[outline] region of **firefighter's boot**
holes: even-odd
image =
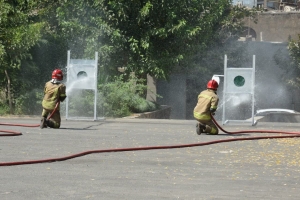
[[[46,118],[44,117],[41,118],[40,127],[41,129],[46,128],[47,128],[46,122]]]
[[[196,127],[196,131],[198,135],[202,135],[200,134],[204,133],[204,131],[206,128],[206,126],[200,123],[197,123]]]
[[[60,128],[60,123],[58,123],[53,120],[47,120],[46,123],[48,127],[56,129]]]
[[[198,122],[196,125],[196,131],[198,135],[201,135],[200,126],[200,124]]]
[[[56,128],[55,125],[55,123],[54,122],[50,120],[46,120],[46,123],[48,127],[52,128]]]

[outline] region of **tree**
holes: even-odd
[[[42,88],[45,80],[54,68],[65,68],[67,50],[71,50],[71,58],[93,58],[95,50],[99,52],[100,70],[111,77],[118,74],[117,67],[124,67],[128,76],[132,71],[139,77],[144,78],[148,73],[154,77],[167,79],[172,72],[186,72],[195,67],[211,71],[213,67],[204,64],[199,66],[200,60],[203,64],[203,59],[199,59],[199,54],[203,57],[209,46],[217,46],[221,43],[228,42],[237,35],[241,25],[240,21],[245,15],[243,11],[231,6],[231,0],[189,0],[185,1],[167,0],[162,1],[154,0],[138,0],[134,1],[118,0],[42,0],[38,2],[23,0],[16,0],[8,1],[0,0],[0,74],[7,78],[1,80],[2,91],[6,91],[11,103],[18,100],[18,105],[25,105],[24,100],[30,98],[28,90],[32,88]],[[7,91],[12,91],[10,96]],[[11,86],[9,90],[4,89]]]
[[[244,65],[242,64],[249,62],[249,57],[246,55],[247,51],[243,42],[239,42],[238,40],[242,32],[245,30],[244,19],[250,17],[256,22],[255,14],[256,10],[251,8],[250,10],[245,7],[240,7],[234,6],[229,9],[225,12],[229,12],[219,22],[218,27],[215,31],[209,42],[205,48],[199,47],[199,50],[190,61],[189,65],[191,68],[187,74],[187,95],[186,99],[188,112],[186,117],[193,119],[192,111],[195,105],[196,98],[200,92],[206,88],[207,81],[211,79],[214,74],[218,74],[220,75],[224,74],[224,56],[226,53],[229,59],[230,57],[230,66],[239,67]]]
[[[30,20],[31,16],[35,15],[33,7],[37,4],[31,1],[29,2],[25,0],[12,1],[6,2],[8,1],[1,0],[0,3],[0,60],[0,72],[1,76],[6,78],[1,80],[1,84],[2,88],[6,87],[6,95],[9,102],[10,112],[12,115],[13,111],[13,94],[17,92],[14,89],[25,83],[18,82],[18,72],[20,68],[21,61],[25,59],[30,58],[29,49],[36,44],[40,37],[40,31],[43,25],[42,23],[34,23]]]
[[[286,79],[289,85],[290,85],[295,88],[300,88],[300,76],[299,78],[300,70],[300,34],[298,34],[298,40],[291,40],[289,43],[288,47],[290,55],[291,61],[289,62],[284,62],[285,69],[287,73],[287,77]]]
[[[101,64],[108,73],[112,75],[117,72],[117,67],[123,67],[129,72],[134,72],[137,76],[145,78],[145,75],[149,74],[157,78],[168,78],[171,72],[178,69],[185,70],[191,67],[189,61],[200,49],[202,53],[215,37],[216,32],[224,35],[229,33],[228,28],[234,35],[236,25],[243,16],[240,11],[234,8],[232,13],[231,0],[192,0],[184,1],[168,0],[164,1],[152,0],[145,1],[141,0],[137,1],[115,0],[72,0],[68,1],[57,1],[47,12],[55,14],[56,18],[50,22],[56,33],[67,41],[68,46],[76,57],[86,57],[93,56],[95,51],[99,52]],[[224,19],[228,19],[226,24]],[[232,23],[232,19],[237,20]]]
[[[158,78],[167,78],[174,68],[181,65],[181,62],[185,60],[195,53],[199,45],[206,46],[218,26],[219,22],[226,14],[226,10],[230,8],[230,1],[224,0],[219,1],[203,0],[178,1],[174,0],[162,1],[154,0],[150,1],[141,1],[97,0],[94,5],[102,14],[101,18],[114,32],[108,35],[111,39],[113,46],[119,47],[112,52],[111,57],[113,58],[111,64],[117,67],[124,67],[140,76],[148,74]]]

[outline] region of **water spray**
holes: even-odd
[[[67,95],[71,95],[74,90],[84,88],[82,89],[88,88],[90,88],[88,87],[94,83],[91,83],[91,80],[87,77],[83,77],[75,80],[73,80],[68,82],[66,86],[66,93]]]

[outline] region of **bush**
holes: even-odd
[[[9,114],[10,110],[8,106],[8,105],[0,103],[0,115],[4,115]]]
[[[136,113],[148,112],[152,111],[157,110],[159,106],[153,102],[146,100],[145,99],[140,97],[137,95],[133,97],[132,101],[132,105],[130,107],[130,111]]]
[[[17,98],[13,99],[13,114],[17,114],[36,115],[40,115],[42,111],[42,107],[41,104],[43,96],[43,90],[39,89],[33,89],[32,91],[28,91],[25,93],[18,96]],[[10,110],[8,102],[6,99],[5,93],[2,90],[0,93],[0,115],[10,114]]]
[[[33,90],[19,96],[15,100],[15,109],[14,113],[17,114],[38,115],[41,115],[42,111],[42,107],[41,103],[44,95],[43,90],[39,89],[33,89]]]
[[[8,105],[6,101],[6,96],[4,91],[0,91],[0,115],[4,115],[9,114],[10,110]]]
[[[102,100],[101,105],[104,111],[104,115],[108,117],[122,117],[131,115],[133,113],[146,112],[156,110],[159,106],[152,102],[148,101],[142,97],[146,90],[147,90],[147,86],[143,84],[144,80],[131,76],[127,81],[124,81],[122,74],[120,77],[116,77],[114,81],[109,83],[100,85],[99,92]]]
[[[147,86],[143,84],[145,81],[132,76],[126,81],[122,75],[118,77],[115,77],[113,81],[104,84],[100,84],[98,89],[97,106],[98,116],[113,117],[121,117],[128,116],[134,113],[150,112],[159,109],[159,105],[153,102],[146,100],[143,96],[147,90]],[[94,91],[88,90],[82,90],[78,89],[69,94],[68,114],[74,117],[78,116],[83,117],[92,117],[94,113]],[[42,89],[33,89],[33,90],[18,96],[14,101],[14,114],[40,115],[42,111],[42,107],[41,103],[44,95]],[[4,92],[0,101],[0,115],[9,114],[9,108],[7,102],[3,100],[5,96]],[[66,104],[62,103],[60,108],[61,114],[65,114]]]

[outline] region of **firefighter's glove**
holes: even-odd
[[[62,102],[65,100],[66,96],[61,96],[63,97],[59,97],[59,100]]]
[[[214,108],[210,108],[210,112],[213,113],[217,110]]]
[[[216,109],[212,108],[210,108],[211,115],[215,115],[215,113]]]

